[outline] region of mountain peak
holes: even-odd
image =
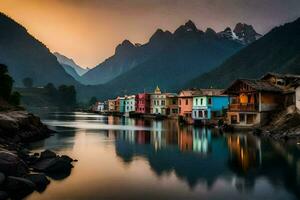
[[[189,20],[183,25],[182,25],[177,29],[176,30],[174,34],[177,35],[179,35],[190,32],[199,32],[199,31],[193,21]]]
[[[156,31],[151,37],[149,41],[150,42],[157,42],[155,41],[161,42],[165,40],[170,38],[172,35],[172,33],[168,31],[164,31],[161,29],[157,29]]]
[[[123,42],[116,47],[116,51],[115,52],[116,54],[126,52],[126,51],[134,49],[136,46],[128,40],[126,38]]]
[[[236,35],[239,38],[244,41],[245,44],[248,44],[256,40],[262,36],[256,32],[252,25],[250,25],[243,23],[237,23],[233,31]]]
[[[185,26],[187,31],[198,31],[197,27],[196,26],[193,21],[189,20],[185,23],[184,27]]]
[[[215,32],[216,31],[211,28],[207,28],[205,32],[205,35],[211,38],[216,37],[217,37],[217,33]]]

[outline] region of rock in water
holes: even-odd
[[[41,192],[45,190],[47,186],[50,182],[47,177],[43,174],[30,174],[23,177],[29,180],[35,184],[36,188],[37,191]]]
[[[70,162],[62,158],[58,157],[54,158],[50,158],[41,160],[36,162],[32,167],[34,169],[41,172],[51,173],[55,172],[56,173],[68,173],[71,169],[73,166]]]
[[[12,176],[8,176],[6,182],[5,186],[4,186],[8,192],[10,197],[12,197],[12,199],[20,199],[24,197],[33,192],[35,188],[35,184],[29,180],[24,178],[16,177]]]
[[[28,172],[28,168],[24,162],[16,155],[7,151],[0,151],[0,171],[7,175],[11,175],[20,176],[25,174]]]
[[[42,152],[41,151],[40,159],[54,158],[57,157],[56,153],[50,150],[46,150]]]
[[[70,163],[74,161],[73,159],[66,155],[62,155],[61,158]]]

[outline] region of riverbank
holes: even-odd
[[[23,110],[10,110],[12,109],[0,112],[0,199],[20,199],[35,191],[42,192],[50,182],[49,177],[60,175],[61,176],[69,176],[72,166],[73,159],[65,155],[60,156],[53,152],[48,150],[46,150],[40,153],[32,153],[25,148],[26,143],[32,142],[44,139],[52,135],[54,132],[41,122],[40,118]]]
[[[285,140],[292,139],[299,140],[300,138],[300,114],[296,107],[294,106],[290,106],[284,110],[277,113],[274,113],[270,123],[258,130],[256,132],[261,135],[265,137],[270,137],[277,140]]]

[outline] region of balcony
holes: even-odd
[[[251,112],[255,112],[259,110],[258,108],[259,108],[258,104],[230,104],[229,107],[229,111],[238,111]]]

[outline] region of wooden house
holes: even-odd
[[[282,94],[283,90],[276,86],[265,80],[237,79],[231,86],[225,90],[224,94],[229,94],[230,102],[227,114],[227,119],[229,124],[239,127],[251,127],[260,126],[266,123],[269,118],[270,112],[271,112],[280,108],[280,104],[282,104]]]

